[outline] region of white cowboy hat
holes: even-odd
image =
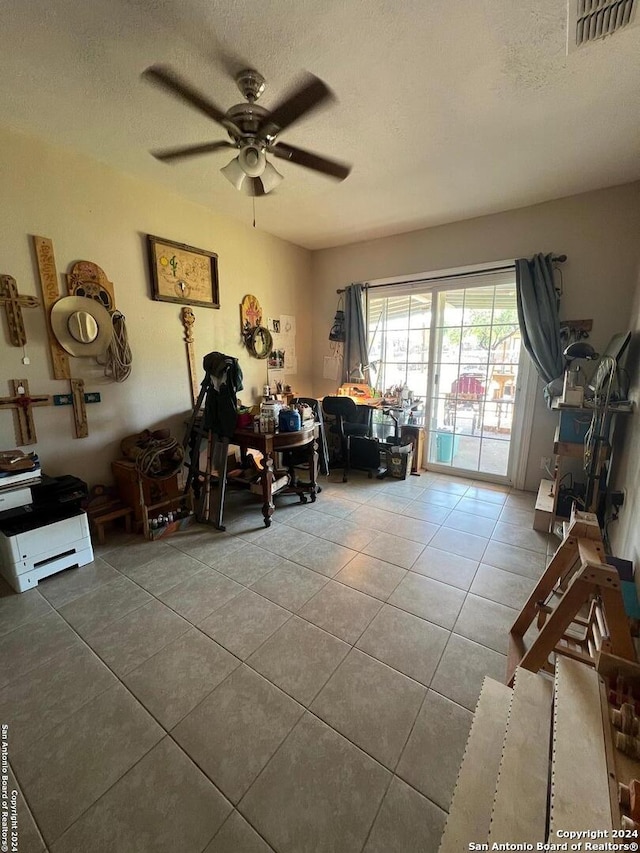
[[[104,306],[93,299],[75,296],[60,298],[53,306],[50,317],[52,330],[60,345],[73,356],[82,357],[91,357],[105,354],[114,333],[110,314]]]

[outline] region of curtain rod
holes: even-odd
[[[441,276],[432,276],[424,278],[412,279],[404,279],[401,281],[389,284],[370,285],[366,284],[364,285],[366,289],[374,289],[380,287],[392,287],[397,285],[401,285],[425,283],[443,280],[462,278],[470,276],[477,276],[512,269],[514,265],[510,264],[496,267]],[[552,262],[562,264],[567,260],[567,255],[552,256]],[[335,290],[337,294],[341,294],[345,292],[345,288]]]

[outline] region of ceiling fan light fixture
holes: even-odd
[[[243,169],[240,154],[220,170],[237,190],[249,196],[261,196],[270,192],[283,180],[283,176],[277,171],[273,165],[264,159],[262,172],[257,176],[250,175]]]
[[[265,168],[263,173],[259,179],[262,183],[264,192],[265,194],[270,192],[281,183],[283,177],[271,163],[267,161],[265,165]]]
[[[238,157],[235,157],[225,166],[220,170],[227,179],[237,190],[242,191],[243,184],[248,176],[246,174],[242,169],[238,161]]]
[[[247,176],[253,178],[260,177],[263,173],[267,162],[264,150],[255,145],[249,144],[243,147],[240,151],[237,158],[240,166]]]

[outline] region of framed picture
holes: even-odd
[[[220,308],[217,254],[204,250],[151,235],[147,235],[153,295],[154,300],[214,308]]]

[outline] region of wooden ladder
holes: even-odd
[[[554,666],[550,659],[552,651],[593,666],[598,651],[602,650],[629,660],[635,660],[635,653],[624,608],[619,575],[615,569],[607,564],[596,514],[578,511],[574,509],[563,540],[510,630],[506,683],[511,685],[517,666],[537,673],[541,669],[553,674]]]

